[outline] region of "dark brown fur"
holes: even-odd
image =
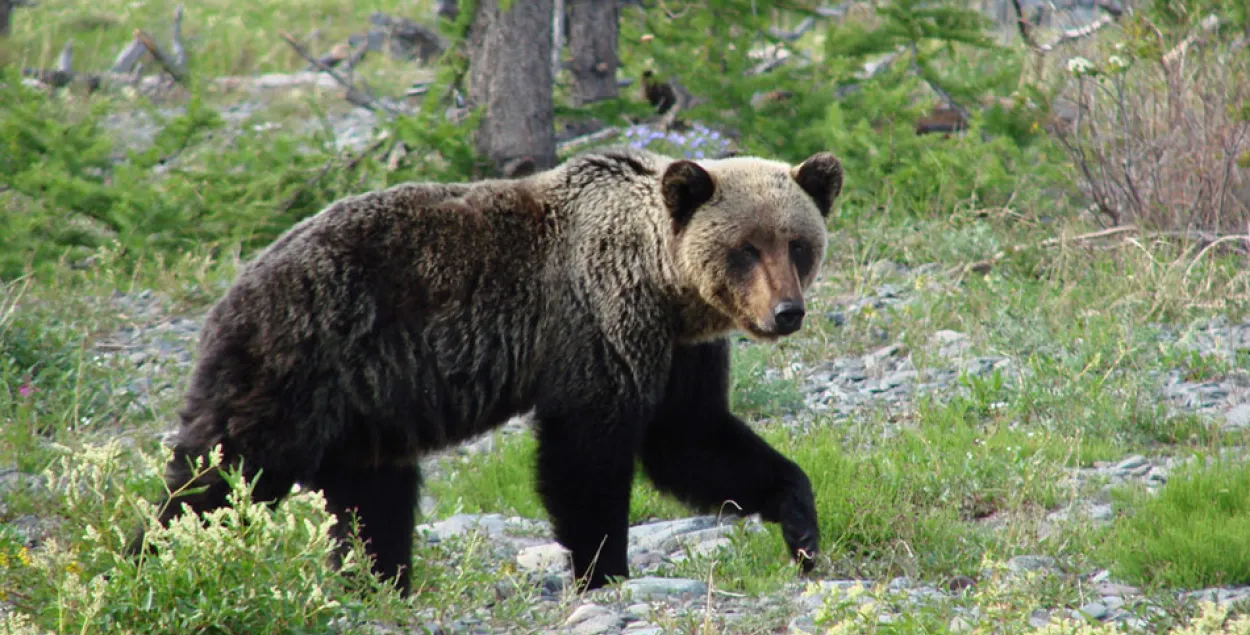
[[[818,536],[810,487],[802,470],[770,448],[728,411],[728,332],[738,327],[767,340],[785,334],[773,321],[779,301],[798,301],[818,271],[826,241],[822,219],[841,186],[841,171],[832,155],[816,155],[801,168],[747,157],[698,164],[624,150],[586,155],[524,179],[458,184],[410,184],[345,199],[293,227],[256,258],[207,317],[166,481],[175,489],[190,479],[186,462],[220,444],[229,463],[241,460],[248,476],[263,468],[256,494],[260,500],[280,500],[297,481],[323,490],[335,514],[357,513],[380,572],[407,591],[419,457],[485,432],[517,414],[534,410],[539,440],[539,486],[560,542],[572,551],[574,572],[594,588],[626,573],[625,546],[629,492],[636,457],[660,487],[699,508],[715,508],[727,498],[782,525],[787,545],[809,567]],[[203,478],[204,492],[179,497],[160,519],[167,522],[185,501],[195,512],[225,505],[225,487],[217,473]],[[742,249],[758,251],[757,263],[741,259]]]

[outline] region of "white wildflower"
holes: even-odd
[[[1108,58],[1108,65],[1116,70],[1121,70],[1127,68],[1129,65],[1126,59],[1118,55],[1113,55]]]
[[[1067,65],[1068,71],[1077,76],[1091,73],[1095,68],[1093,63],[1084,57],[1073,57],[1068,60]]]

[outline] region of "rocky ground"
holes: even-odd
[[[755,519],[719,522],[713,517],[703,516],[637,525],[631,529],[630,557],[635,577],[619,591],[592,593],[570,612],[564,627],[571,633],[659,633],[676,618],[709,619],[733,633],[733,621],[770,612],[786,612],[792,633],[814,632],[811,616],[821,601],[797,579],[782,592],[761,598],[722,592],[704,580],[665,577],[669,567],[692,554],[732,547],[729,537],[740,526],[749,531],[759,526]],[[914,351],[888,337],[866,353],[795,366],[808,411],[828,413],[843,421],[874,407],[906,411],[917,395],[928,391],[949,392],[960,390],[956,380],[960,373],[983,374],[1015,366],[1009,357],[971,355],[969,337],[954,331],[938,331],[930,339],[925,365],[917,369]],[[176,403],[181,383],[190,368],[201,315],[168,316],[168,303],[155,292],[116,293],[107,300],[128,317],[131,325],[102,336],[93,343],[96,363],[127,367],[129,382],[115,389],[131,395],[131,409],[167,408]],[[558,602],[569,577],[559,547],[551,541],[547,521],[489,514],[456,516],[420,526],[426,541],[435,542],[470,531],[483,531],[494,548],[492,557],[533,572],[544,589],[543,602]],[[1164,484],[1178,460],[1164,456],[1133,456],[1069,471],[1070,486],[1088,494],[1068,506],[1050,512],[1045,522],[1056,523],[1077,519],[1103,524],[1111,520],[1110,487],[1135,480],[1155,489]],[[1021,574],[1074,577],[1096,590],[1097,599],[1082,606],[1039,610],[1031,620],[1039,626],[1053,615],[1082,613],[1090,618],[1131,627],[1143,627],[1153,605],[1137,589],[1111,579],[1107,571],[1063,571],[1051,557],[1022,555],[1011,559],[1008,569]],[[1160,374],[1159,393],[1177,409],[1209,416],[1234,429],[1250,425],[1250,383],[1244,370],[1233,370],[1218,379],[1188,382],[1181,371]],[[894,608],[878,617],[884,621],[914,603],[957,600],[967,585],[954,580],[939,587],[897,577],[885,586]],[[1184,338],[1196,351],[1205,352],[1250,349],[1250,324],[1211,323]],[[868,306],[877,310],[910,301],[905,285],[883,284],[864,296],[849,301],[827,317],[836,323],[853,321]],[[1178,598],[1207,599],[1219,602],[1250,601],[1250,587],[1205,589],[1177,594]],[[455,622],[430,626],[430,632],[457,633],[491,632],[471,615]],[[426,460],[425,471],[433,478],[456,465],[444,455]],[[41,519],[33,517],[16,524],[36,545],[41,533]],[[493,438],[487,437],[454,451],[461,454],[491,451]],[[10,471],[0,474],[0,492],[31,477]],[[873,581],[821,580],[818,587],[846,589],[860,583],[872,587]],[[507,434],[525,433],[527,421],[520,417],[503,428]],[[773,425],[802,425],[809,416],[794,415]]]

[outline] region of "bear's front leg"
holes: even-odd
[[[818,521],[810,479],[799,466],[774,449],[729,410],[729,346],[726,340],[676,348],[666,393],[656,415],[646,428],[640,453],[645,472],[656,486],[697,509],[715,513],[727,500],[735,503],[726,510],[748,514],[759,513],[764,520],[779,523],[788,548],[805,572],[812,569],[819,544]]]
[[[629,506],[633,475],[637,424],[620,420],[620,414],[597,409],[576,414],[542,413],[537,413],[538,458],[538,488],[551,520],[557,541],[571,552],[575,582],[583,591],[604,587],[613,578],[628,577],[627,551]]]

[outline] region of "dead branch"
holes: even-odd
[[[1115,21],[1114,17],[1110,15],[1104,15],[1090,23],[1078,28],[1062,31],[1056,39],[1050,42],[1041,45],[1036,49],[1042,53],[1047,53],[1052,51],[1057,47],[1072,41],[1087,37],[1107,26]]]
[[[58,88],[77,83],[86,84],[89,90],[112,89],[124,86],[134,87],[142,91],[158,88],[164,80],[157,76],[142,77],[136,72],[126,73],[102,72],[98,73],[64,72],[54,69],[24,68],[21,74],[49,87]],[[224,92],[261,92],[269,90],[281,90],[305,86],[326,89],[340,87],[339,82],[319,71],[301,71],[293,73],[272,73],[244,76],[224,76],[207,80],[210,85]],[[140,64],[135,70],[142,69]]]
[[[879,58],[865,63],[861,69],[854,74],[855,78],[861,82],[870,80],[887,71],[902,55],[905,49],[900,45],[897,50],[883,55]],[[842,100],[859,89],[859,84],[841,84],[835,91],[836,97]]]
[[[56,66],[56,70],[63,73],[72,73],[73,40],[69,38],[58,58]]]
[[[139,62],[142,57],[147,51],[146,47],[140,39],[134,38],[128,44],[119,54],[109,72],[121,74],[131,72]]]
[[[185,70],[177,64],[173,58],[157,45],[155,41],[147,34],[140,29],[136,29],[134,33],[134,37],[141,42],[163,68],[167,72],[178,82],[185,85],[187,79]]]
[[[1018,30],[1024,43],[1030,48],[1036,48],[1036,44],[1031,34],[1032,24],[1025,18],[1020,0],[1011,0],[1012,5],[1016,14],[1016,21]]]
[[[367,45],[362,45],[354,50],[347,58],[344,62],[344,66],[348,69],[353,71],[364,58],[369,50]]]
[[[284,31],[280,35],[300,56],[323,72],[328,74],[347,90],[345,98],[351,103],[371,110],[384,112],[393,115],[398,114],[397,110],[382,102],[370,94],[356,87],[354,83],[344,78],[332,68],[323,63],[309,54],[292,35]]]
[[[175,10],[171,38],[171,48],[173,52],[173,61],[176,66],[181,69],[185,69],[188,61],[187,53],[182,41],[182,27],[183,7],[180,3]]]
[[[1213,32],[1218,28],[1220,21],[1216,15],[1212,14],[1203,19],[1199,26],[1199,29],[1190,34],[1175,47],[1171,50],[1162,56],[1162,61],[1165,66],[1170,69],[1177,61],[1185,55],[1189,48],[1197,43],[1207,35]]]
[[[769,72],[786,64],[796,57],[793,53],[788,55],[775,57],[774,59],[763,61],[745,72],[747,76],[753,76],[763,74]]]
[[[1043,241],[1038,245],[1043,246],[1049,246],[1064,243],[1081,243],[1138,231],[1138,227],[1131,225],[1124,225],[1078,235],[1071,237],[1054,237]]]
[[[575,152],[584,147],[592,145],[606,141],[620,134],[621,130],[616,127],[610,127],[590,134],[567,140],[557,145],[557,151],[561,153],[570,153]]]
[[[1138,242],[1128,234],[1141,234],[1142,238],[1168,238],[1186,242],[1197,242],[1200,250],[1187,269],[1186,275],[1206,252],[1219,245],[1237,241],[1245,242],[1242,253],[1250,253],[1250,235],[1240,234],[1218,236],[1198,230],[1143,232],[1136,225],[1122,225],[1069,237],[1053,237],[1032,245],[1010,245],[990,257],[969,263],[959,264],[947,270],[947,276],[966,273],[986,273],[995,265],[1010,255],[1034,248],[1054,247],[1060,245],[1083,245],[1097,242],[1111,237],[1122,237],[1118,245]]]
[[[783,31],[775,27],[769,28],[767,32],[771,38],[787,42],[793,42],[797,40],[815,25],[815,18],[812,16],[808,16],[801,21],[792,31]]]

